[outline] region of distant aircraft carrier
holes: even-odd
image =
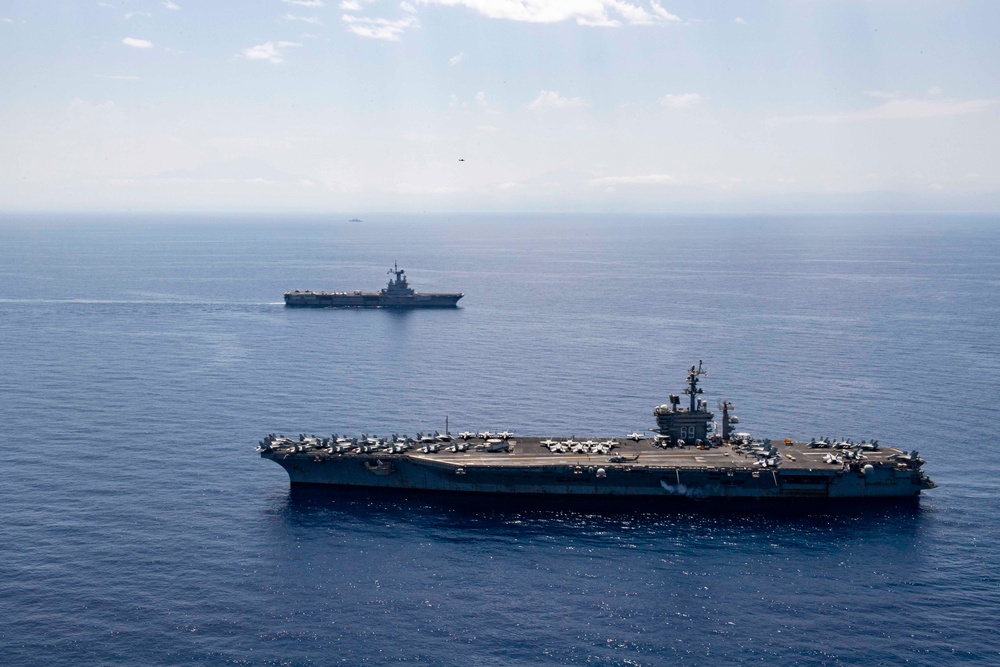
[[[284,293],[285,306],[296,307],[312,307],[317,308],[332,307],[379,308],[434,308],[457,307],[457,302],[465,295],[461,293],[424,293],[416,292],[409,286],[404,270],[395,265],[387,272],[396,276],[379,292],[354,291],[350,292],[294,291]]]
[[[654,408],[657,425],[649,436],[636,432],[618,438],[558,438],[516,437],[513,433],[469,432],[430,435],[350,438],[299,435],[296,440],[271,433],[258,446],[261,457],[275,461],[287,471],[292,484],[315,484],[503,494],[536,494],[540,496],[637,496],[701,499],[839,499],[912,498],[936,486],[921,469],[924,462],[917,453],[880,446],[877,441],[834,441],[824,438],[806,442],[761,440],[731,429],[737,420],[728,401],[721,401],[722,431],[708,432],[715,416],[700,397],[699,378],[705,373],[700,364],[690,368],[685,391],[690,401],[688,409],[680,408],[680,396],[671,394],[669,403]]]

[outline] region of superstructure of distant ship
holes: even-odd
[[[466,431],[453,436],[445,425],[445,433],[359,437],[299,435],[296,439],[270,433],[257,446],[261,457],[273,460],[286,470],[293,485],[307,484],[501,494],[536,494],[540,496],[621,496],[732,500],[913,498],[937,485],[921,470],[924,462],[917,453],[881,446],[876,440],[856,442],[817,438],[807,441],[757,439],[744,432],[731,432],[737,420],[728,401],[721,401],[721,430],[710,430],[715,415],[708,410],[698,383],[705,373],[700,362],[689,369],[685,391],[690,405],[682,409],[680,395],[670,395],[669,402],[653,409],[657,427],[619,437],[518,437],[510,432]]]
[[[465,295],[461,293],[423,293],[414,291],[409,285],[404,270],[395,265],[387,273],[394,275],[394,279],[390,279],[387,286],[378,292],[354,291],[350,292],[300,291],[285,292],[284,299],[286,306],[322,308],[327,307],[382,308],[457,308],[457,302]]]

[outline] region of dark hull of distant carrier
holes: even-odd
[[[297,440],[270,434],[260,443],[260,454],[284,467],[292,484],[403,489],[467,493],[536,496],[650,498],[702,500],[806,500],[825,501],[915,498],[935,485],[921,469],[924,461],[914,452],[879,446],[877,442],[784,441],[757,440],[745,433],[731,433],[730,403],[722,402],[722,432],[708,433],[714,416],[699,397],[698,376],[704,372],[691,368],[685,393],[691,395],[691,409],[681,409],[678,395],[654,410],[657,422],[653,437],[634,432],[626,437],[594,439],[519,437],[507,432],[419,435],[416,439],[395,435],[390,438],[321,438],[301,434]]]
[[[296,290],[284,294],[285,305],[291,307],[329,308],[455,308],[464,293],[419,293],[410,288],[404,271],[395,266],[388,272],[396,276],[379,292],[354,291],[350,292],[302,291]]]
[[[292,307],[301,307],[322,308],[331,307],[354,308],[454,308],[463,295],[459,293],[453,294],[416,293],[400,296],[389,296],[376,292],[364,292],[346,293],[330,292],[297,291],[284,293],[285,305]]]

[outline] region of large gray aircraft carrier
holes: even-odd
[[[378,292],[355,291],[351,292],[293,291],[284,293],[285,306],[322,308],[326,307],[383,308],[436,308],[457,307],[457,302],[465,295],[461,293],[422,293],[414,291],[409,285],[404,270],[395,265],[388,272],[396,277],[389,281],[387,286]]]
[[[656,428],[617,437],[584,438],[519,437],[512,433],[471,432],[408,436],[317,437],[300,434],[296,439],[270,434],[257,446],[261,456],[275,461],[288,472],[291,483],[503,494],[527,494],[573,496],[634,496],[701,499],[784,499],[913,498],[935,485],[922,470],[924,462],[917,453],[881,446],[877,441],[779,440],[758,439],[732,428],[738,422],[728,401],[721,401],[722,431],[709,432],[715,415],[708,410],[698,383],[704,372],[700,363],[690,368],[684,393],[689,397],[689,408],[681,408],[681,396],[671,395],[668,403],[655,407]]]

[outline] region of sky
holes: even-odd
[[[593,212],[1000,211],[1000,2],[993,0],[779,0],[698,2],[677,0],[0,0],[0,211],[130,211],[403,212]]]

